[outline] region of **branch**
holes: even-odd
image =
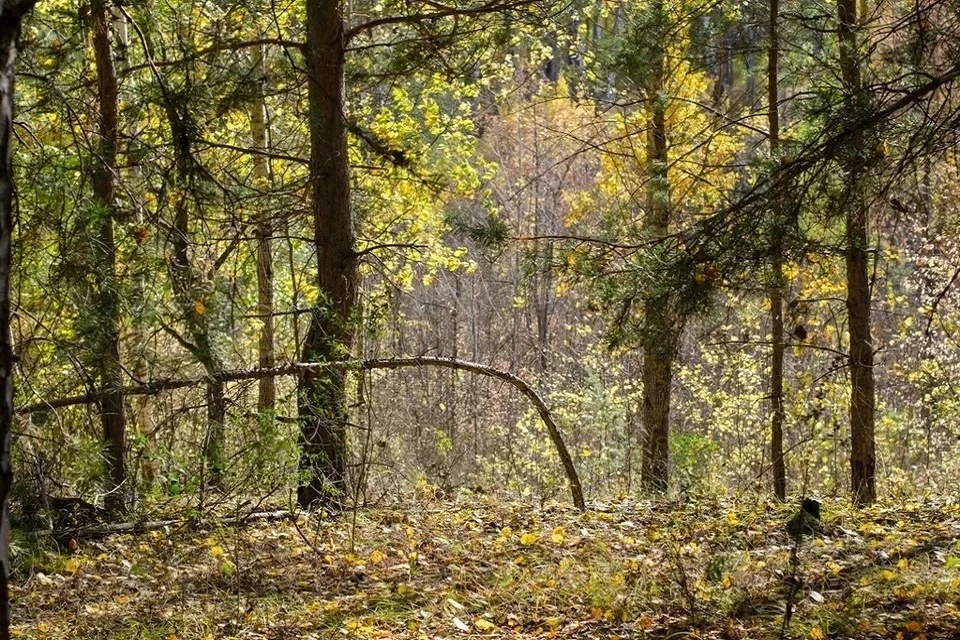
[[[373,19],[350,28],[344,35],[344,41],[345,45],[361,33],[383,26],[402,24],[416,24],[451,17],[481,15],[509,10],[528,5],[533,4],[539,0],[492,0],[489,2],[473,8],[459,8],[442,5],[438,3],[428,3],[438,8],[433,12],[396,16],[387,16]]]
[[[585,509],[582,486],[573,461],[566,447],[558,426],[545,402],[531,386],[515,374],[482,364],[452,358],[420,356],[419,357],[375,359],[360,361],[347,361],[304,363],[289,363],[274,367],[224,371],[203,377],[159,380],[141,385],[110,390],[103,390],[26,405],[15,409],[15,415],[37,413],[72,406],[97,403],[113,395],[131,396],[144,395],[154,395],[160,392],[203,385],[209,382],[230,382],[318,372],[329,368],[346,366],[363,370],[412,368],[430,366],[466,371],[498,379],[509,384],[526,396],[535,407],[546,428],[563,466],[570,488],[574,504],[579,509]]]
[[[76,527],[64,530],[49,529],[34,531],[38,535],[52,535],[60,539],[84,539],[99,538],[117,534],[139,533],[163,529],[170,527],[176,527],[180,529],[199,528],[215,523],[221,526],[234,526],[241,525],[251,522],[272,522],[289,519],[295,519],[298,514],[285,510],[265,512],[256,512],[239,516],[231,516],[219,518],[194,520],[172,519],[141,522],[134,522],[99,524]]]
[[[248,48],[258,48],[264,46],[275,45],[280,47],[297,49],[302,51],[305,47],[304,43],[291,41],[280,38],[263,38],[254,40],[242,41],[222,42],[197,51],[183,58],[175,60],[147,61],[148,62],[130,66],[123,71],[124,76],[146,69],[176,66],[193,62],[212,54],[228,51],[236,51]]]

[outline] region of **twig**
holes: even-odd
[[[54,529],[48,529],[35,531],[36,535],[63,538],[86,539],[103,537],[116,534],[139,533],[163,529],[169,527],[177,527],[182,530],[187,529],[194,529],[213,524],[224,526],[235,526],[257,521],[270,522],[288,519],[295,519],[297,513],[287,510],[256,512],[239,516],[231,516],[191,520],[179,519],[172,519],[143,522],[131,522],[90,525],[60,530]]]

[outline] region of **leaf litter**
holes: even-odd
[[[791,508],[765,503],[635,501],[630,499],[592,506],[585,514],[564,506],[498,501],[487,495],[456,500],[384,507],[334,519],[299,519],[219,528],[183,527],[79,542],[72,553],[37,552],[28,562],[20,558],[12,587],[13,637],[47,639],[252,639],[387,638],[429,640],[445,638],[707,638],[738,639],[779,637],[791,583],[797,584],[788,638],[890,638],[926,640],[960,638],[960,505],[952,499],[878,506],[858,511],[827,501],[820,534],[802,539],[796,576],[790,566],[793,542],[784,530]]]

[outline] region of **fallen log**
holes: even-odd
[[[168,519],[142,522],[100,523],[62,529],[48,529],[35,531],[34,535],[51,536],[59,540],[100,538],[112,535],[123,534],[141,533],[173,527],[181,529],[198,529],[207,526],[235,526],[253,522],[273,522],[297,517],[298,513],[285,510],[279,511],[255,512],[239,516],[229,516],[213,518],[185,519]]]

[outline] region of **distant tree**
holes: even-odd
[[[627,212],[613,226],[618,242],[639,242],[623,287],[610,288],[615,298],[614,342],[621,342],[633,333],[643,353],[642,443],[643,447],[642,483],[648,490],[666,491],[669,477],[670,419],[673,380],[680,335],[685,322],[701,303],[703,293],[717,277],[709,264],[697,264],[676,241],[676,235],[690,230],[732,184],[732,174],[725,169],[733,154],[732,139],[705,109],[707,80],[695,64],[689,28],[700,7],[694,2],[655,0],[634,4],[627,12],[628,27],[618,43],[615,61],[619,81],[635,109],[624,109],[622,127],[609,145],[605,161]],[[632,327],[633,310],[641,309],[642,319]]]

